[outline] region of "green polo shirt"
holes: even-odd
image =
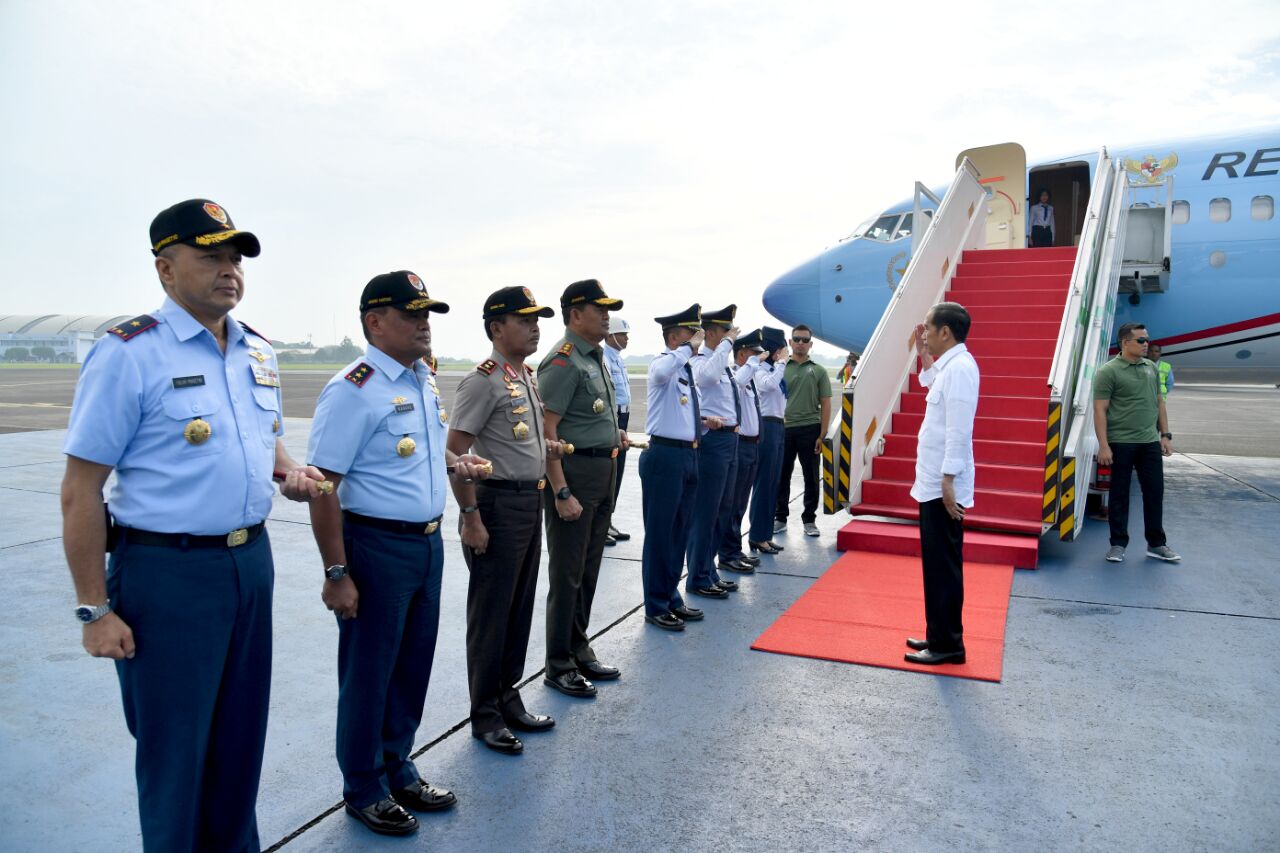
[[[567,328],[565,336],[555,344],[538,368],[538,386],[546,409],[561,416],[557,429],[558,438],[583,448],[618,447],[619,439],[614,386],[609,373],[603,362],[603,351],[600,345],[592,345]]]
[[[784,378],[787,388],[787,397],[784,424],[787,428],[816,424],[820,424],[820,399],[831,397],[831,382],[827,369],[811,360],[802,363],[792,360],[787,362],[784,372]]]
[[[1107,415],[1107,443],[1150,443],[1159,441],[1158,424],[1158,405],[1159,393],[1157,369],[1153,362],[1145,358],[1135,363],[1129,362],[1118,356],[1100,366],[1094,378],[1094,400],[1110,400]]]

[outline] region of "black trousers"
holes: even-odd
[[[963,540],[963,522],[952,518],[947,512],[942,499],[938,498],[919,505],[927,639],[930,650],[938,652],[963,651],[962,611],[964,598],[962,560]]]
[[[485,554],[477,554],[464,544],[463,554],[469,570],[466,647],[472,730],[478,734],[506,727],[506,720],[526,712],[517,687],[523,676],[535,599],[542,542],[542,493],[534,489],[519,492],[480,487],[477,494],[478,514],[490,537]]]
[[[1031,240],[1032,247],[1053,247],[1053,238],[1051,230],[1046,226],[1041,226],[1037,225],[1032,227]]]
[[[818,470],[819,454],[813,451],[820,436],[820,424],[786,428],[775,515],[778,520],[785,521],[789,516],[790,485],[796,459],[798,455],[803,476],[804,490],[802,522],[807,523],[815,522],[819,496],[818,483]]]
[[[616,459],[616,473],[614,491],[614,503],[616,508],[618,496],[620,492],[627,453],[626,449],[620,449],[619,453]],[[629,411],[625,413],[619,412],[617,416],[619,429],[624,430],[628,430],[629,420]]]
[[[1129,541],[1128,522],[1132,474],[1136,470],[1143,498],[1145,538],[1150,548],[1166,545],[1166,537],[1162,527],[1163,477],[1163,459],[1160,442],[1146,443],[1112,443],[1113,459],[1109,496],[1110,545],[1127,547]]]

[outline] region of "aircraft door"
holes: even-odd
[[[990,214],[987,220],[987,249],[1022,248],[1026,246],[1024,201],[1025,195],[1026,157],[1023,147],[1015,142],[967,149],[957,156],[956,167],[968,156],[979,172],[980,181],[986,190]]]

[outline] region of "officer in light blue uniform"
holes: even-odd
[[[281,471],[286,496],[303,501],[316,494],[319,471],[304,472],[284,451],[281,397],[275,356],[266,338],[228,315],[243,295],[242,256],[257,257],[261,246],[253,233],[237,230],[225,209],[207,199],[193,199],[163,210],[151,224],[151,247],[166,298],[159,311],[119,324],[93,347],[82,366],[64,448],[68,465],[63,486],[65,548],[81,604],[75,613],[84,625],[84,645],[91,654],[116,659],[126,722],[137,743],[136,770],[143,846],[147,851],[259,850],[255,806],[266,730],[271,672],[273,561],[264,523],[271,507],[273,471]],[[117,476],[105,514],[101,491],[113,468]]]
[[[778,481],[780,476],[785,438],[784,422],[786,399],[783,378],[786,359],[786,336],[783,330],[765,326],[761,330],[761,343],[767,353],[762,362],[762,370],[755,376],[761,415],[761,438],[759,446],[757,469],[750,506],[748,543],[752,552],[775,554],[785,549],[772,540]]]
[[[742,525],[758,468],[761,432],[760,384],[772,382],[777,385],[770,366],[761,362],[762,345],[761,331],[755,330],[739,337],[734,344],[734,354],[737,371],[747,373],[747,384],[732,383],[738,395],[741,415],[736,473],[733,481],[726,486],[729,500],[723,503],[717,526],[720,532],[719,551],[719,568],[750,575],[760,561],[758,557],[745,555],[742,546]]]
[[[604,356],[615,391],[615,401],[619,430],[628,430],[631,404],[630,381],[622,351],[629,345],[630,324],[623,318],[610,318],[609,331],[604,340]],[[614,503],[616,507],[623,480],[627,451],[622,447],[616,460],[616,471],[614,485]],[[630,534],[619,530],[611,522],[606,540],[607,547],[617,542],[630,540]]]
[[[407,811],[432,811],[451,807],[457,800],[451,792],[424,782],[409,755],[425,702],[437,637],[443,558],[440,524],[446,496],[446,464],[456,465],[460,476],[478,478],[479,457],[455,457],[446,450],[447,419],[431,369],[423,360],[430,348],[429,314],[448,312],[449,305],[430,298],[420,277],[406,270],[375,276],[363,290],[360,305],[362,326],[370,344],[366,355],[333,377],[318,397],[307,459],[337,485],[336,495],[311,503],[312,528],[326,570],[321,599],[339,616],[337,758],[344,780],[343,798],[347,812],[378,834],[403,835],[417,830],[417,819]]]
[[[651,362],[648,373],[646,430],[650,437],[649,448],[642,453],[639,464],[642,488],[642,510],[646,532],[642,554],[646,622],[668,631],[683,631],[686,622],[703,619],[703,611],[685,605],[678,588],[691,526],[698,476],[697,460],[701,422],[700,401],[689,363],[702,341],[700,306],[696,303],[681,313],[655,318],[662,328],[665,350]]]

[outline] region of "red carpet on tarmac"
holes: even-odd
[[[852,551],[844,553],[812,586],[755,641],[753,650],[997,682],[1001,680],[1004,638],[1013,567],[967,562],[964,566],[965,596],[963,619],[967,663],[959,665],[922,666],[906,662],[902,656],[911,650],[904,646],[906,637],[925,637],[922,570],[919,557]]]

